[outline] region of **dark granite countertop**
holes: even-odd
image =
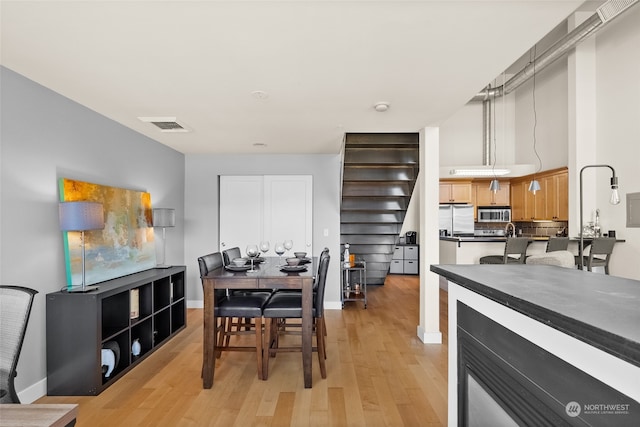
[[[458,243],[471,242],[505,242],[507,237],[501,236],[459,236],[448,236],[446,237],[440,237],[440,240],[445,241],[449,241]],[[546,236],[520,236],[523,237],[528,237],[532,241],[548,241],[550,237]]]
[[[584,271],[543,265],[430,265],[432,271],[461,286],[508,307],[626,361],[640,367],[640,281]]]
[[[507,237],[501,236],[447,236],[445,237],[441,236],[440,239],[442,241],[449,241],[459,243],[472,242],[505,242]],[[522,237],[529,237],[530,241],[548,241],[550,236],[519,236]],[[570,241],[576,242],[580,241],[580,237],[570,237]],[[590,242],[593,238],[584,238],[585,242]],[[625,242],[625,239],[617,239],[616,242]]]

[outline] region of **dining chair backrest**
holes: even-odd
[[[204,292],[204,284],[203,277],[207,275],[211,271],[223,267],[223,258],[221,252],[215,252],[199,257],[198,260],[202,287]],[[215,289],[215,296],[220,297],[227,295],[228,291],[221,289]]]
[[[569,239],[568,237],[551,237],[548,241],[546,249],[546,252],[561,251],[565,251],[568,249]]]
[[[590,271],[592,266],[604,266],[605,271],[608,275],[609,263],[610,259],[616,240],[615,238],[606,238],[602,237],[600,238],[596,238],[591,242],[587,265]]]
[[[239,247],[234,247],[223,251],[222,253],[224,265],[230,265],[232,260],[235,258],[240,258],[242,255]]]
[[[509,255],[519,255],[518,261],[523,264],[525,263],[526,259],[526,251],[529,244],[529,238],[525,237],[508,237],[505,246],[504,261],[505,265],[508,261],[508,257],[512,259],[512,263],[515,257],[509,257]]]
[[[215,269],[219,268],[223,266],[223,258],[220,252],[216,252],[209,254],[205,255],[198,258],[199,269],[200,271],[200,277],[206,276],[209,272]]]
[[[0,403],[21,403],[15,390],[14,380],[17,374],[17,366],[34,298],[38,291],[25,287],[8,285],[0,287],[0,313],[2,317],[0,324],[0,365]]]
[[[328,271],[328,267],[330,262],[330,256],[327,251],[325,256],[320,259],[319,263],[318,278],[317,282],[318,284],[316,291],[314,304],[315,312],[315,317],[323,317],[324,299],[325,287],[326,283],[326,279]]]
[[[320,275],[320,269],[322,264],[322,260],[327,256],[329,256],[329,248],[325,247],[322,251],[319,257],[318,268],[317,267],[316,277],[314,281],[314,286],[313,284],[314,293],[317,289]]]

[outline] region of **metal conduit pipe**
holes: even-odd
[[[483,145],[483,165],[487,166],[491,165],[491,146],[490,142],[492,138],[491,131],[491,124],[492,120],[491,113],[491,100],[484,100],[483,103],[483,141],[486,141]]]
[[[541,71],[575,47],[578,43],[598,30],[604,25],[640,1],[640,0],[609,0],[608,2],[599,7],[595,13],[585,21],[554,44],[537,58],[534,58],[536,73]],[[489,87],[476,95],[471,100],[471,102],[482,102],[511,93],[533,76],[533,68],[531,63],[526,66],[501,86],[493,88]]]

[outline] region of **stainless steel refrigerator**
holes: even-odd
[[[466,205],[444,204],[439,206],[439,229],[447,229],[447,236],[474,236],[474,212],[473,205],[465,204]]]

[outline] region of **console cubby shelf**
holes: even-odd
[[[86,293],[70,293],[63,291],[47,294],[46,302],[47,342],[47,395],[97,395],[139,363],[186,326],[185,266],[175,266],[167,269],[151,269],[100,283],[98,290]],[[119,358],[110,375],[105,377],[102,362],[102,348],[119,349]],[[132,344],[137,339],[140,344],[140,355],[132,355]],[[137,306],[135,316],[131,311]]]

